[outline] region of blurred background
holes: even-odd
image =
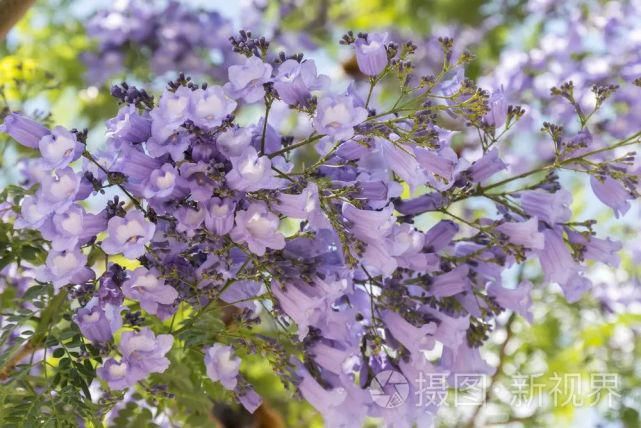
[[[547,92],[567,78],[584,79],[577,71],[608,74],[615,64],[623,77],[636,73],[625,67],[636,63],[641,41],[634,23],[641,23],[641,7],[635,2],[516,0],[296,0],[180,1],[109,1],[37,0],[0,43],[0,105],[3,111],[22,111],[45,122],[89,130],[89,144],[98,149],[104,137],[104,121],[116,113],[118,106],[109,93],[110,85],[125,80],[157,93],[176,72],[184,72],[200,80],[215,82],[226,79],[221,63],[232,59],[227,38],[243,28],[268,37],[275,51],[302,52],[315,59],[320,71],[339,81],[364,80],[349,49],[342,49],[338,42],[344,32],[388,31],[394,41],[411,40],[419,47],[415,67],[421,70],[438,69],[437,37],[453,37],[457,52],[467,49],[477,56],[466,71],[466,77],[495,87],[505,84],[512,102],[527,104],[529,121],[505,141],[512,153],[539,152],[540,126],[548,113]],[[484,407],[475,404],[455,405],[452,396],[440,411],[439,426],[610,427],[641,427],[641,349],[640,344],[641,314],[639,211],[633,208],[617,222],[610,211],[596,206],[584,179],[566,178],[574,196],[574,207],[582,219],[597,218],[604,223],[601,232],[613,238],[628,237],[618,269],[595,267],[589,274],[596,289],[571,305],[553,288],[535,287],[532,324],[521,317],[503,314],[483,351],[490,363],[498,367],[497,374],[488,380]],[[255,360],[249,368],[258,391],[269,401],[276,415],[287,427],[322,427],[322,419],[307,405],[289,398],[265,361]],[[190,426],[210,426],[211,422],[197,407],[213,407],[219,421],[237,410],[215,405],[198,394],[194,384],[194,395],[176,396],[177,407],[188,415]],[[0,188],[20,179],[20,150],[8,140],[0,139]],[[611,400],[590,400],[590,374],[605,373],[616,375],[616,396]],[[152,426],[157,422],[149,409],[132,403],[121,410],[116,426]],[[633,100],[620,100],[606,116],[640,119]],[[530,377],[525,389],[526,403],[519,402],[515,383],[524,375]],[[526,83],[513,81],[514,70],[540,78]],[[526,266],[527,278],[542,280],[536,266]],[[622,34],[612,29],[611,23],[630,24]],[[469,214],[487,207],[465,206],[461,214]],[[385,101],[386,87],[382,87],[376,97]],[[461,146],[474,143],[462,136]],[[0,2],[0,7],[9,8],[10,2]],[[577,386],[566,384],[568,378]]]

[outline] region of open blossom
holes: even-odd
[[[53,129],[50,133],[41,138],[38,145],[42,158],[44,164],[51,169],[63,168],[73,161],[77,160],[81,156],[84,146],[79,142],[74,134],[62,127],[58,126]]]
[[[39,228],[49,217],[51,212],[49,208],[46,204],[40,202],[35,196],[28,195],[21,201],[20,214],[15,222],[15,226],[17,229],[26,227],[31,228]]]
[[[136,258],[142,256],[145,252],[145,245],[150,241],[154,234],[155,230],[155,225],[144,218],[144,215],[140,212],[136,210],[128,212],[124,218],[116,216],[110,219],[107,226],[107,238],[102,241],[101,246],[104,251],[108,254],[113,255],[120,253],[129,258]]]
[[[191,95],[190,119],[198,126],[206,128],[212,128],[220,125],[225,118],[235,110],[237,103],[228,97],[221,86],[210,86],[205,89],[196,89]]]
[[[198,207],[179,207],[175,212],[177,223],[176,230],[179,232],[183,232],[190,236],[192,236],[194,232],[204,221],[206,214],[206,210],[201,203]]]
[[[146,374],[156,372],[163,372],[169,365],[169,360],[164,356],[171,348],[174,340],[173,336],[168,334],[161,334],[157,336],[148,328],[144,327],[138,332],[127,331],[122,334],[119,347],[123,357],[136,369]]]
[[[229,234],[233,241],[239,243],[246,243],[251,251],[260,256],[264,255],[267,248],[278,250],[284,248],[285,244],[284,236],[278,231],[279,223],[278,217],[274,214],[268,211],[264,203],[253,203],[245,210],[241,210],[236,213],[235,220],[236,225]]]
[[[174,303],[178,296],[177,291],[172,287],[165,284],[163,279],[159,277],[157,271],[151,271],[144,267],[139,267],[131,273],[130,278],[123,283],[122,290],[125,297],[138,301],[143,309],[152,314],[158,314],[159,305],[170,305]]]
[[[356,57],[359,68],[363,73],[369,76],[374,76],[382,72],[388,64],[388,58],[386,48],[388,41],[388,33],[370,33],[363,37],[358,37],[354,45],[356,50]]]
[[[55,213],[49,217],[40,230],[44,238],[50,241],[53,249],[59,251],[71,249],[80,243],[84,243],[106,229],[107,221],[105,214],[88,214],[80,205],[72,205],[68,210],[62,213]]]
[[[221,383],[227,390],[232,390],[236,387],[238,374],[241,361],[234,353],[232,347],[217,343],[205,350],[205,357],[204,359],[207,375],[212,381]]]
[[[192,95],[192,91],[184,86],[180,86],[175,92],[165,91],[159,101],[158,106],[153,109],[150,114],[152,120],[151,131],[152,138],[156,140],[159,144],[163,144],[176,130],[182,124],[189,119],[189,114],[190,102]]]
[[[108,342],[113,338],[113,334],[122,326],[121,307],[108,303],[101,303],[98,298],[94,297],[83,307],[78,309],[73,317],[74,321],[78,326],[84,337],[94,342]]]
[[[94,273],[86,266],[87,260],[87,256],[81,252],[79,248],[75,248],[67,251],[50,251],[46,259],[45,265],[39,268],[36,276],[39,281],[46,282],[51,282],[57,290],[63,286],[69,284],[79,284],[92,279]]]
[[[189,193],[194,201],[200,202],[204,202],[210,199],[216,184],[207,174],[208,166],[205,162],[190,163],[186,162],[179,167],[180,175],[178,182],[179,187]]]
[[[242,99],[248,103],[252,103],[261,100],[265,94],[263,84],[270,81],[272,70],[272,66],[264,62],[258,57],[253,56],[249,58],[246,58],[242,64],[230,66],[228,70],[229,81],[224,87],[235,99]]]
[[[137,372],[133,371],[126,360],[117,361],[112,358],[110,358],[105,361],[103,365],[97,368],[97,373],[99,377],[106,381],[111,389],[117,390],[121,390],[135,385],[140,379]]]
[[[252,141],[253,133],[250,128],[239,127],[228,129],[219,135],[216,141],[216,145],[222,154],[229,158],[237,157],[243,154],[250,145]]]
[[[241,155],[232,159],[233,168],[229,171],[225,177],[230,187],[235,190],[250,191],[254,191],[262,189],[273,189],[279,187],[282,181],[274,176],[274,172],[271,167],[272,163],[268,156],[259,156],[253,147],[248,147]]]
[[[278,68],[278,72],[274,79],[274,87],[283,101],[291,105],[304,104],[311,96],[311,91],[324,88],[329,82],[329,77],[317,74],[316,66],[313,60],[307,60],[300,62],[290,59],[283,62]]]
[[[234,225],[234,216],[236,204],[231,199],[222,199],[214,197],[207,203],[204,221],[207,229],[218,235],[224,235],[230,232]]]
[[[368,113],[365,108],[357,106],[353,97],[344,95],[342,96],[326,96],[321,98],[318,102],[316,114],[313,120],[313,126],[319,133],[328,135],[337,139],[350,139],[354,134],[354,127],[367,119]]]
[[[163,373],[169,366],[169,360],[165,356],[172,346],[174,338],[168,334],[155,335],[148,327],[144,327],[138,332],[127,331],[122,333],[119,348],[122,358],[119,362],[112,358],[108,359],[102,366],[97,369],[98,375],[107,382],[112,389],[122,389],[133,386],[138,382],[144,379],[151,373]]]
[[[165,198],[171,195],[175,188],[178,176],[178,172],[175,167],[168,163],[166,163],[159,168],[152,171],[149,176],[144,182],[141,193],[144,197],[149,199],[154,198]]]
[[[54,175],[49,179],[42,182],[41,187],[35,196],[38,198],[38,206],[50,212],[63,212],[67,210],[74,201],[80,188],[80,176],[68,167],[57,171]]]

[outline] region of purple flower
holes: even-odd
[[[337,412],[337,408],[347,399],[347,393],[345,389],[341,387],[329,389],[326,389],[315,380],[307,370],[301,368],[299,376],[302,379],[298,385],[298,389],[303,397],[308,402],[321,414],[326,418]]]
[[[241,210],[236,213],[235,219],[236,225],[230,233],[231,239],[237,243],[246,243],[251,251],[255,254],[260,256],[264,255],[267,248],[278,250],[285,248],[285,240],[283,235],[278,231],[279,223],[278,217],[274,214],[268,211],[266,205],[262,203],[253,203],[245,210]]]
[[[544,273],[544,277],[546,281],[559,283],[562,287],[569,282],[571,278],[575,275],[579,267],[573,258],[563,239],[562,234],[559,230],[549,229],[543,231],[545,239],[545,245],[543,249],[537,252]]]
[[[434,346],[435,341],[433,335],[437,329],[437,324],[433,322],[425,323],[421,327],[417,327],[411,324],[398,313],[387,310],[380,315],[386,327],[394,338],[406,348],[412,355],[418,355],[425,350],[431,350]]]
[[[532,305],[531,294],[532,284],[528,281],[524,281],[514,289],[505,288],[497,284],[493,283],[488,287],[488,294],[493,297],[498,304],[503,307],[514,311],[528,320],[531,324],[533,320],[533,316],[530,309]]]
[[[396,224],[389,240],[390,249],[389,253],[396,259],[398,266],[413,270],[419,272],[424,272],[437,270],[440,262],[438,257],[434,254],[428,254],[423,252],[425,245],[425,234],[418,231],[412,226],[408,224]]]
[[[16,220],[14,225],[16,229],[27,228],[32,228],[37,229],[49,218],[51,211],[49,207],[39,201],[35,196],[27,195],[21,200],[21,209],[20,214]]]
[[[253,56],[249,58],[246,58],[242,64],[229,66],[228,73],[229,82],[223,87],[236,99],[244,99],[245,102],[252,103],[262,99],[265,94],[263,85],[271,80],[272,66],[264,62],[258,57]]]
[[[416,215],[432,211],[436,211],[440,209],[445,205],[447,200],[444,197],[440,192],[432,192],[407,200],[401,200],[395,203],[396,208],[402,215]]]
[[[184,190],[190,194],[192,199],[197,202],[204,202],[209,200],[212,196],[213,191],[215,187],[215,182],[208,175],[209,165],[204,162],[200,162],[196,163],[183,163],[180,167],[180,171],[179,186]]]
[[[139,302],[141,307],[150,314],[158,315],[159,305],[172,305],[178,297],[177,291],[172,287],[164,284],[164,279],[159,278],[157,271],[153,270],[151,271],[144,267],[139,267],[131,274],[130,278],[123,283],[122,287],[122,291],[125,297]]]
[[[430,291],[432,295],[438,298],[453,296],[467,290],[470,286],[468,277],[469,269],[468,265],[460,265],[451,271],[434,277],[433,281],[430,288]]]
[[[540,250],[544,248],[544,235],[538,231],[538,217],[533,217],[524,222],[505,222],[496,227],[496,230],[507,236],[509,241],[514,244],[523,246],[527,248]]]
[[[84,146],[79,142],[74,134],[62,127],[58,126],[53,129],[51,133],[46,135],[39,141],[38,145],[44,165],[52,169],[63,168],[79,158],[84,150]]]
[[[357,61],[360,71],[369,76],[373,76],[377,75],[383,71],[387,65],[388,61],[386,46],[388,39],[388,33],[369,33],[365,38],[361,37],[357,38],[355,45]]]
[[[134,188],[138,187],[148,179],[153,171],[159,168],[163,165],[163,160],[148,156],[142,149],[140,145],[133,146],[128,144],[123,146],[119,156],[113,167],[114,171],[120,172],[127,177],[127,186]]]
[[[605,239],[600,239],[593,236],[580,233],[569,230],[566,230],[569,241],[573,244],[577,244],[583,247],[582,252],[584,258],[599,261],[614,267],[619,267],[620,259],[617,253],[622,249],[622,242],[614,241],[609,238]]]
[[[307,220],[313,230],[317,230],[330,227],[329,221],[322,210],[320,203],[318,186],[311,181],[306,188],[299,195],[293,195],[281,193],[278,198],[278,202],[272,206],[276,211],[286,216],[297,219]]]
[[[539,217],[538,219],[546,222],[551,226],[558,223],[564,222],[569,220],[571,216],[571,212],[568,206],[571,202],[572,198],[570,193],[563,188],[555,193],[550,193],[540,189],[525,191],[521,193],[521,205],[528,215]]]
[[[455,152],[451,148],[446,147],[436,151],[421,147],[414,147],[414,153],[425,174],[430,185],[440,191],[447,190],[453,183],[455,170],[458,163],[458,158]]]
[[[315,362],[322,367],[336,374],[340,374],[344,372],[344,366],[350,356],[351,350],[339,341],[321,339],[312,346],[310,348],[310,353],[313,357]]]
[[[170,196],[174,191],[178,176],[178,171],[171,164],[167,163],[154,170],[150,173],[149,178],[145,181],[141,192],[144,197],[149,199],[156,198],[162,199]]]
[[[220,125],[225,118],[235,110],[237,103],[228,97],[221,86],[210,86],[206,89],[198,89],[192,92],[191,97],[191,112],[190,117],[194,124],[200,127],[207,128],[212,128]]]
[[[219,135],[216,141],[216,145],[221,153],[228,158],[238,157],[243,154],[250,145],[254,134],[250,128],[238,128],[232,128],[227,130]]]
[[[108,303],[102,304],[97,297],[93,297],[84,307],[78,309],[73,319],[78,326],[84,337],[94,342],[108,342],[113,338],[113,334],[122,326],[122,320],[120,314],[121,309],[117,306]]]
[[[425,315],[435,319],[437,326],[436,330],[433,334],[435,340],[439,341],[443,346],[453,350],[457,350],[462,343],[467,341],[467,334],[470,324],[469,315],[461,316],[450,316],[427,305],[422,308]]]
[[[441,221],[428,230],[425,235],[425,246],[428,251],[434,252],[439,251],[448,246],[451,242],[453,238],[459,231],[459,226],[451,220],[441,220]]]
[[[239,156],[231,159],[233,167],[230,172],[227,173],[225,177],[230,188],[241,191],[249,192],[264,189],[272,189],[277,188],[281,185],[282,180],[275,177],[271,168],[272,163],[268,156],[259,156],[253,147],[247,147],[243,153]]]
[[[315,130],[322,134],[326,134],[337,139],[350,139],[354,134],[354,127],[367,119],[368,113],[365,108],[357,106],[354,98],[347,96],[325,96],[318,101],[317,109],[313,121],[313,125]]]
[[[449,348],[444,348],[441,359],[440,367],[451,372],[450,382],[456,374],[468,375],[478,380],[478,374],[491,375],[497,370],[489,365],[482,359],[478,348],[471,348],[465,340],[457,349],[453,350]]]
[[[43,181],[39,190],[36,195],[38,202],[38,206],[51,212],[64,212],[71,206],[80,188],[81,177],[68,167],[56,171],[53,177],[48,180]]]
[[[385,164],[404,181],[408,183],[412,188],[426,182],[426,178],[421,167],[414,154],[410,146],[402,144],[400,141],[390,141],[386,139],[377,138],[376,143]],[[395,139],[398,140],[397,136]]]
[[[563,292],[566,299],[569,303],[574,303],[578,301],[584,293],[588,291],[592,286],[592,282],[587,278],[576,272],[565,284],[560,284]]]
[[[635,199],[635,197],[618,181],[608,176],[606,176],[601,180],[592,175],[589,180],[594,193],[600,201],[612,209],[616,217],[623,215],[629,210],[630,206],[629,200]]]
[[[227,390],[233,390],[237,385],[237,381],[241,360],[235,355],[231,346],[226,346],[216,342],[213,346],[205,349],[205,355],[204,359],[207,375],[212,381],[221,383]]]
[[[348,220],[349,229],[354,235],[358,239],[366,244],[365,251],[362,256],[364,262],[369,268],[375,272],[390,276],[398,266],[398,262],[392,255],[390,246],[386,239],[392,233],[395,223],[395,218],[392,213],[394,208],[391,204],[381,211],[365,210],[361,210],[348,203],[343,203],[342,208],[343,217]]]
[[[289,316],[298,325],[298,335],[301,340],[307,335],[310,326],[318,326],[326,322],[327,313],[331,310],[331,306],[340,296],[344,295],[349,283],[347,279],[326,282],[317,277],[311,285],[302,281],[292,281],[287,284],[282,284],[272,281],[271,291],[276,298],[279,306],[283,312]],[[334,333],[339,334],[338,330]]]
[[[488,101],[489,106],[490,108],[489,112],[485,115],[484,119],[488,124],[492,125],[496,128],[500,127],[505,123],[507,115],[508,104],[506,99],[505,92],[502,87],[499,90],[493,91]]]
[[[0,128],[0,132],[3,132],[9,135],[19,143],[24,146],[31,148],[38,148],[38,144],[43,137],[47,136],[50,132],[47,128],[35,121],[23,115],[11,112],[5,117],[3,125]]]
[[[117,361],[112,358],[110,358],[104,362],[102,366],[98,367],[96,371],[99,377],[106,381],[110,389],[117,390],[121,390],[135,385],[140,379],[137,377],[138,373],[132,370],[126,360]]]
[[[157,107],[153,109],[150,114],[152,120],[151,131],[152,137],[158,144],[163,144],[175,133],[177,128],[189,119],[190,100],[192,96],[192,91],[186,87],[180,86],[175,92],[165,91],[161,97]]]
[[[355,207],[351,204],[345,203],[342,206],[342,214],[349,222],[350,231],[359,239],[367,243],[381,241],[390,234],[396,221],[393,215],[394,207],[391,205],[380,211],[368,210],[362,210]]]
[[[329,77],[322,75],[318,76],[315,64],[313,60],[308,60],[301,62],[291,59],[285,61],[279,66],[277,75],[274,79],[274,87],[283,101],[291,105],[303,104],[311,97],[311,91],[324,88],[329,82]]]
[[[146,143],[145,146],[150,156],[155,157],[161,157],[167,154],[169,154],[174,161],[178,162],[184,160],[184,154],[191,142],[190,136],[183,131],[182,129],[178,128],[174,132],[170,133],[166,140],[158,139],[152,136]]]
[[[145,379],[150,373],[162,373],[169,367],[170,361],[164,356],[171,348],[174,340],[173,336],[168,334],[155,335],[148,327],[144,327],[138,332],[127,331],[122,334],[119,347],[123,359],[119,362],[112,359],[107,360],[97,371],[99,376],[106,381],[112,389],[122,389],[133,386],[139,381]]]
[[[116,116],[106,122],[107,128],[107,136],[122,141],[132,143],[139,143],[147,141],[151,135],[151,121],[149,117],[140,115],[134,105],[131,104],[121,107]]]
[[[469,169],[473,181],[478,182],[482,182],[489,178],[498,172],[503,170],[508,166],[500,159],[498,151],[496,148],[484,154],[482,158],[474,162]]]
[[[39,281],[46,282],[51,282],[57,291],[63,286],[69,284],[77,284],[85,282],[91,279],[94,275],[93,271],[86,267],[87,257],[77,248],[66,251],[50,251],[46,259],[45,265],[40,267],[37,271],[36,277]]]
[[[222,199],[214,197],[206,205],[207,208],[205,214],[205,225],[207,229],[216,234],[222,236],[230,232],[234,225],[234,217],[236,205],[231,199]]]
[[[50,241],[53,249],[57,251],[70,250],[79,243],[83,243],[106,229],[107,221],[105,214],[87,214],[83,208],[79,205],[72,205],[68,210],[62,213],[56,213],[49,217],[40,230],[44,238]]]
[[[142,256],[145,252],[145,245],[149,243],[154,234],[156,227],[154,224],[145,219],[143,214],[137,210],[128,212],[124,218],[116,216],[110,219],[107,226],[107,238],[102,241],[101,247],[107,254],[112,255],[121,253],[128,258],[136,258]]]
[[[169,367],[169,360],[164,356],[171,348],[174,340],[173,336],[169,334],[162,334],[157,336],[147,327],[143,327],[139,332],[127,331],[122,334],[119,346],[121,352],[124,359],[128,361],[131,367],[145,377],[150,373],[163,372]]]
[[[256,393],[254,389],[247,386],[243,386],[245,387],[241,390],[236,389],[236,395],[238,399],[243,406],[248,412],[252,414],[261,406],[262,402],[262,398]]]
[[[181,206],[175,211],[175,215],[177,222],[176,231],[183,233],[187,233],[187,236],[193,236],[195,230],[200,227],[204,220],[207,212],[201,203],[197,208]]]

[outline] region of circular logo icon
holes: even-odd
[[[386,370],[377,374],[373,379],[369,387],[370,394],[374,402],[379,406],[385,408],[394,408],[403,404],[408,397],[410,389],[407,379],[399,372],[392,370]]]

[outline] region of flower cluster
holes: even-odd
[[[606,147],[604,139],[623,139],[637,131],[637,111],[641,106],[635,93],[639,89],[618,90],[619,86],[631,85],[638,76],[641,63],[639,54],[640,42],[632,35],[636,30],[636,23],[641,15],[641,9],[637,2],[589,2],[591,13],[587,15],[579,3],[560,3],[538,2],[531,5],[529,19],[538,40],[534,48],[525,50],[517,44],[503,52],[499,63],[493,74],[482,79],[481,83],[497,89],[494,103],[498,104],[510,102],[528,104],[529,114],[515,126],[524,141],[531,142],[538,154],[535,158],[518,152],[523,170],[532,167],[533,159],[560,157],[567,161],[571,158],[581,157],[587,151]],[[604,153],[590,162],[573,162],[576,168],[591,171],[590,186],[598,199],[611,208],[618,218],[630,209],[629,201],[637,197],[639,164],[624,153],[616,155]],[[540,138],[541,130],[555,139],[555,145],[539,145],[534,142]],[[550,95],[565,102],[550,102]],[[588,129],[587,122],[594,124]]]
[[[124,0],[115,2],[112,8],[99,10],[86,24],[86,32],[98,45],[96,52],[84,54],[88,82],[99,84],[119,74],[125,67],[130,55],[144,55],[148,57],[153,72],[160,75],[167,72],[178,70],[201,74],[213,74],[222,78],[220,65],[229,61],[232,51],[227,39],[232,35],[232,27],[230,22],[215,11],[194,10],[180,2],[173,0],[158,7],[149,2],[137,0]]]
[[[637,193],[614,191],[632,180],[620,167],[633,160],[633,153],[620,157],[616,152],[638,142],[639,133],[615,143],[588,141],[572,152],[555,127],[547,124],[555,154],[551,161],[525,173],[511,173],[507,156],[499,150],[501,138],[524,114],[523,108],[506,104],[499,90],[490,93],[464,77],[468,53],[454,58],[451,39],[441,39],[443,69],[422,76],[413,72],[413,43],[393,43],[387,34],[347,34],[341,43],[354,50],[358,65],[369,82],[333,91],[312,60],[299,55],[272,55],[265,40],[245,32],[231,40],[238,55],[224,85],[196,84],[182,74],[155,101],[145,92],[124,84],[111,90],[122,102],[118,115],[107,122],[107,146],[101,154],[87,151],[84,132],[57,127],[50,130],[15,112],[6,117],[2,128],[18,142],[41,153],[29,163],[26,195],[20,202],[14,228],[40,230],[50,252],[35,278],[78,301],[74,320],[87,340],[101,345],[105,356],[97,372],[111,389],[133,387],[153,373],[163,373],[170,365],[172,344],[204,353],[203,373],[229,391],[252,413],[261,401],[241,369],[241,355],[261,349],[285,382],[294,382],[301,396],[321,412],[328,426],[356,426],[368,417],[378,417],[395,426],[422,426],[432,419],[438,407],[417,405],[420,374],[487,374],[495,370],[483,361],[479,351],[497,315],[507,308],[530,320],[532,281],[507,281],[504,272],[529,260],[538,260],[546,283],[557,283],[569,301],[575,301],[592,286],[585,272],[587,260],[616,264],[620,243],[595,237],[593,220],[576,220],[570,208],[573,196],[560,184],[555,170],[564,168],[591,174],[596,195],[607,204],[617,197],[619,210]],[[409,399],[393,409],[379,406],[368,391],[376,374],[388,370],[400,372],[409,382]],[[241,340],[223,330],[197,342],[187,335],[200,320],[213,315],[229,326],[249,333]],[[305,135],[284,135],[269,113],[286,107]],[[444,117],[456,120],[480,136],[470,148],[455,147],[456,138],[468,134],[441,126]],[[251,330],[261,319],[283,331],[278,337],[296,350],[288,355],[277,342]],[[376,103],[370,94],[380,82],[389,80],[400,86],[389,105]],[[81,201],[111,191],[118,194],[91,214]],[[485,215],[467,216],[458,209],[471,199],[486,203]],[[237,113],[255,111],[257,103],[264,115],[249,123],[236,120]],[[176,327],[154,321],[174,319],[179,307],[190,309]],[[581,167],[598,162],[612,172]],[[135,268],[123,266],[122,257],[138,261]],[[104,256],[106,268],[92,254]],[[586,122],[579,132],[589,135]],[[145,318],[133,316],[138,308]]]

